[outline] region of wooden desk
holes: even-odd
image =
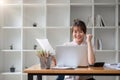
[[[116,70],[107,68],[103,67],[105,68],[101,67],[92,67],[84,68],[70,69],[64,70],[50,69],[41,69],[39,65],[35,65],[29,68],[24,70],[24,73],[28,73],[28,80],[33,80],[33,76],[35,75],[39,76],[38,79],[38,80],[42,80],[42,75],[61,75],[59,74],[68,75],[105,75],[110,76],[110,75],[114,76],[112,75],[116,76],[120,76],[120,70]]]

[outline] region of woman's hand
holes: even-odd
[[[86,41],[87,43],[91,42],[92,38],[92,34],[86,34]]]
[[[52,67],[56,66],[56,59],[54,55],[52,58],[51,68]]]

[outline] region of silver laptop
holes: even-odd
[[[56,56],[57,66],[60,67],[68,67],[75,68],[79,66],[86,66],[87,68],[88,64],[88,59],[87,50],[87,46],[56,46]]]

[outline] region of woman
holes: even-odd
[[[79,46],[83,45],[87,45],[88,51],[88,61],[89,65],[93,65],[95,62],[95,58],[94,51],[91,40],[92,40],[92,35],[90,34],[86,34],[87,30],[86,26],[84,22],[78,19],[77,19],[73,21],[75,22],[74,23],[72,27],[72,34],[73,40],[74,41],[65,43],[66,46],[69,45],[67,46],[72,45],[81,45]],[[74,76],[74,78],[75,80],[95,80],[91,77],[93,76]],[[64,75],[59,75],[57,79],[58,80],[64,80]],[[72,80],[73,78],[73,77],[70,76],[66,77],[65,75],[65,80],[68,80],[66,79]]]

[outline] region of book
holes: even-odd
[[[95,41],[95,46],[97,50],[102,50],[102,40],[98,38],[96,38]]]
[[[96,26],[105,27],[105,22],[102,16],[98,14],[96,17]]]
[[[97,15],[96,18],[96,26],[100,26],[100,15]]]
[[[102,40],[100,39],[98,39],[99,45],[99,50],[102,50]]]
[[[105,24],[103,18],[101,18],[101,25],[99,25],[105,27]]]
[[[87,27],[93,26],[93,21],[92,23],[93,19],[92,21],[92,16],[89,16],[87,20]]]

